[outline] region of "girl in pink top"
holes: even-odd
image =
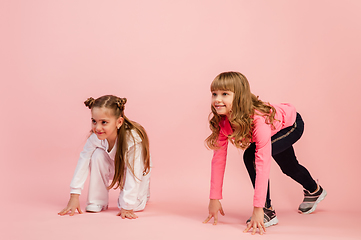
[[[211,84],[212,100],[211,108],[213,115],[210,121],[210,126],[212,133],[206,140],[207,146],[214,151],[212,162],[209,214],[204,224],[214,217],[214,226],[218,222],[218,212],[225,215],[219,200],[222,199],[222,189],[227,153],[228,140],[238,148],[245,150],[243,157],[248,172],[254,187],[253,214],[247,221],[247,226],[244,232],[248,232],[251,228],[254,235],[258,228],[261,235],[265,233],[266,227],[279,223],[271,203],[268,182],[272,156],[283,172],[302,185],[304,189],[304,199],[298,209],[300,213],[308,214],[314,211],[318,203],[323,200],[327,193],[311,176],[307,169],[298,163],[292,145],[301,137],[304,127],[303,120],[291,104],[271,104],[263,102],[251,93],[249,83],[245,76],[237,72],[225,72],[218,75]]]

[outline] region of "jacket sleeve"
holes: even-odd
[[[88,175],[90,167],[90,161],[91,157],[97,146],[96,142],[97,138],[96,134],[92,134],[87,140],[87,141],[81,153],[80,154],[76,168],[70,186],[71,190],[70,193],[80,194],[84,187],[84,185]]]
[[[134,163],[134,176],[129,168],[126,169],[126,174],[124,186],[119,196],[119,204],[122,208],[126,210],[130,210],[134,209],[137,205],[138,197],[140,186],[143,176],[144,167],[142,149],[142,144],[138,142],[138,143],[132,145],[129,149],[127,153],[127,159],[131,165]]]
[[[255,158],[256,176],[253,205],[256,207],[264,207],[265,204],[268,185],[268,181],[270,172],[272,155],[271,148],[271,126],[265,123],[264,118],[260,117],[256,117],[254,122],[253,139],[256,145]]]
[[[227,151],[228,141],[228,137],[221,133],[220,132],[218,139],[218,145],[220,148],[216,150],[214,150],[211,167],[211,182],[210,195],[210,199],[222,199],[222,191],[223,181],[226,163]]]

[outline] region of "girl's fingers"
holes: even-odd
[[[217,225],[218,221],[218,214],[215,214],[214,217],[214,221],[213,225]]]
[[[251,225],[252,224],[248,223],[246,228],[243,232],[245,233],[249,231],[251,227]]]
[[[117,216],[121,216],[122,219],[128,218],[129,219],[135,219],[139,217],[132,211],[128,211],[121,209],[121,210],[117,215]]]
[[[254,235],[256,233],[257,227],[256,223],[253,224],[253,228],[252,235]]]
[[[131,219],[135,219],[139,217],[135,214],[131,212],[127,212],[125,215],[126,218]]]
[[[266,228],[265,228],[264,224],[260,223],[256,224],[258,223],[248,223],[246,228],[243,232],[245,233],[249,231],[252,227],[252,235],[256,235],[255,234],[257,230],[258,227],[259,230],[260,235],[262,235],[266,232]]]
[[[266,232],[266,228],[264,224],[265,223],[261,223],[261,227],[263,230],[263,232]]]
[[[222,209],[221,207],[220,212],[224,217],[225,214],[223,210],[223,208]]]
[[[258,227],[260,235],[263,235],[264,231],[264,230],[261,224],[259,224]]]
[[[208,223],[208,222],[212,217],[212,215],[210,213],[209,216],[206,218],[207,219],[202,222],[204,223]]]
[[[77,208],[79,214],[82,214],[83,213],[80,207]]]
[[[58,214],[62,216],[66,214],[69,210],[68,208],[64,208],[63,210],[58,213]]]
[[[77,209],[71,209],[70,217],[71,216],[73,216],[75,214],[75,210]]]

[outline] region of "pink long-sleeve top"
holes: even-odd
[[[265,203],[272,156],[271,145],[271,137],[276,133],[282,129],[293,125],[296,119],[296,110],[294,106],[290,104],[285,103],[281,104],[271,104],[276,109],[275,120],[273,124],[275,128],[265,122],[265,118],[256,114],[254,116],[254,124],[252,140],[256,145],[255,158],[256,174],[256,178],[253,203],[254,207],[264,207]],[[228,141],[228,136],[233,133],[230,123],[226,117],[225,119],[220,122],[220,133],[218,139],[218,145],[220,148],[214,151],[212,162],[211,179],[210,199],[222,199],[222,192],[223,180],[226,162]]]

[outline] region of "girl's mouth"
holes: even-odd
[[[215,108],[218,108],[225,107],[225,105],[215,105]]]

